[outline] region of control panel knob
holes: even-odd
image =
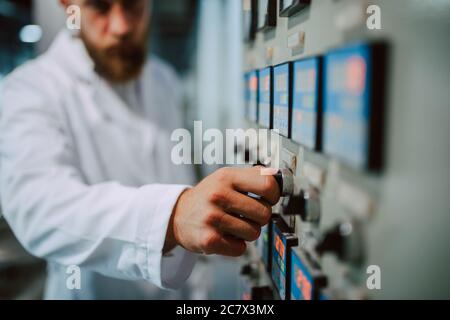
[[[311,188],[307,190],[302,190],[299,194],[295,194],[289,197],[287,201],[284,210],[284,214],[289,215],[299,215],[304,222],[318,222],[320,218],[320,203],[319,192],[315,188]]]
[[[289,169],[280,169],[274,176],[278,184],[280,192],[280,195],[283,197],[292,195],[294,192],[294,177],[292,171]]]
[[[256,265],[253,263],[250,263],[243,265],[241,268],[240,274],[243,276],[247,276],[253,278],[258,276],[258,270],[257,265]]]
[[[326,232],[321,240],[316,247],[316,251],[320,255],[327,253],[334,253],[342,261],[358,265],[362,264],[364,258],[363,243],[363,239],[359,224],[355,222],[344,222],[336,225]]]

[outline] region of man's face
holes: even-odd
[[[146,59],[150,17],[151,0],[68,0],[62,2],[65,4],[73,4],[78,5],[81,9],[81,26],[80,35],[90,55],[94,62],[97,73],[112,82],[117,83],[127,82],[134,79],[139,76]]]

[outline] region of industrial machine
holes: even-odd
[[[280,203],[274,207],[272,221],[263,231],[255,246],[251,246],[242,271],[242,297],[246,299],[281,299],[306,300],[329,299],[395,299],[450,298],[450,204],[450,158],[449,53],[450,1],[380,0],[243,0],[245,109],[243,113],[246,128],[273,130],[270,135],[259,137],[259,147],[242,146],[241,152],[258,155],[256,163],[280,168],[279,181],[289,185]],[[275,133],[275,146],[267,157],[263,145]]]

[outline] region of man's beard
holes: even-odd
[[[100,76],[113,83],[124,83],[135,79],[140,75],[147,56],[147,51],[148,47],[147,42],[148,31],[139,44],[128,40],[123,41],[120,45],[106,49],[99,49],[92,45],[81,33],[81,37],[89,54],[93,61],[95,66],[95,70]]]

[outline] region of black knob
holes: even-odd
[[[340,225],[336,225],[336,226],[326,232],[320,243],[316,247],[316,251],[321,255],[327,252],[332,252],[336,254],[342,260],[344,253],[344,247],[345,235],[343,235],[340,229]]]
[[[295,194],[289,197],[287,201],[284,210],[284,214],[289,215],[299,215],[304,222],[318,222],[320,218],[320,199],[318,193],[315,189],[312,188],[306,191],[302,191],[298,194]]]
[[[253,262],[251,262],[246,264],[241,267],[240,273],[242,276],[246,276],[252,278],[253,278],[257,277],[259,273],[258,270],[258,265]]]
[[[289,169],[280,169],[274,176],[274,177],[278,184],[281,196],[289,196],[293,194],[294,192],[294,179],[292,171]]]
[[[275,179],[279,187],[280,193],[281,195],[283,188],[283,179],[281,171],[278,171],[274,176]]]
[[[247,276],[251,275],[252,271],[252,267],[251,264],[245,264],[247,265],[243,265],[241,268],[240,274],[243,275]]]
[[[360,265],[363,261],[364,256],[363,247],[363,240],[360,228],[358,224],[353,222],[346,222],[338,224],[325,233],[322,239],[316,247],[316,251],[320,255],[327,253],[334,253],[340,260],[358,265]]]
[[[294,184],[292,171],[289,169],[282,169],[277,172],[277,173],[273,175],[278,185],[281,197],[282,196],[288,196],[293,194]],[[265,165],[258,161],[258,163],[252,166],[260,166],[265,167]]]
[[[283,213],[286,215],[299,215],[303,218],[305,214],[306,210],[306,203],[303,191],[299,194],[290,196],[287,200],[284,209]]]

